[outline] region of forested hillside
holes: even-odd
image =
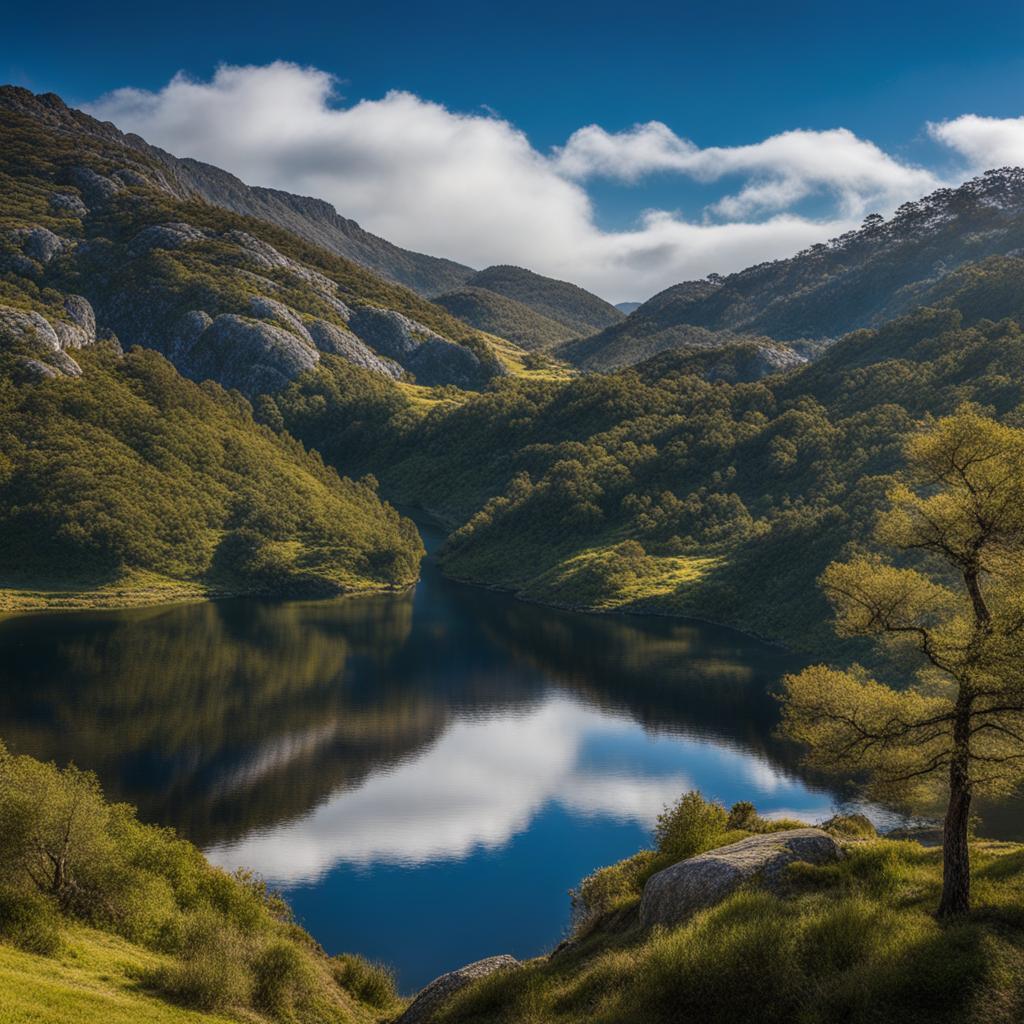
[[[1024,244],[1024,169],[996,169],[955,189],[945,188],[899,208],[889,220],[871,214],[860,229],[814,246],[789,259],[763,263],[724,277],[719,275],[671,286],[638,307],[627,320],[581,342],[567,344],[560,354],[588,369],[606,369],[636,363],[659,351],[692,344],[709,345],[743,336],[766,336],[779,341],[834,339],[856,328],[877,325],[931,301],[929,297],[958,267],[996,255],[1014,255]]]
[[[925,309],[876,330],[855,332],[805,368],[749,383],[705,379],[691,353],[667,354],[639,368],[560,382],[504,380],[488,392],[419,416],[401,394],[355,369],[343,367],[293,385],[274,399],[287,427],[348,472],[372,468],[389,494],[442,513],[455,528],[443,555],[444,568],[456,577],[503,586],[534,600],[598,609],[642,609],[711,617],[808,649],[829,646],[828,611],[814,584],[818,575],[842,550],[865,541],[876,511],[896,479],[903,440],[921,419],[975,400],[1010,418],[1024,399],[1024,333],[1015,321],[966,318],[958,309]],[[1024,260],[1008,258],[966,272],[955,301],[975,312],[997,297],[1024,291]]]

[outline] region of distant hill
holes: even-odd
[[[643,304],[640,302],[631,301],[629,302],[624,302],[616,303],[615,307],[628,316],[630,314]]]
[[[474,269],[452,261],[405,250],[361,228],[355,221],[341,216],[325,201],[267,188],[251,187],[227,171],[193,159],[182,159],[147,143],[137,135],[120,133],[112,124],[100,122],[68,106],[56,94],[35,94],[20,87],[0,86],[0,109],[19,111],[52,129],[102,135],[138,151],[163,168],[165,185],[183,199],[198,198],[219,207],[270,222],[332,252],[352,260],[393,281],[407,286],[426,296],[455,287],[474,273]]]
[[[548,319],[556,321],[569,329],[568,337],[588,335],[623,321],[626,317],[611,304],[575,285],[543,276],[519,267],[501,265],[487,268],[467,279],[464,283],[470,287],[486,289],[522,303]]]
[[[955,189],[941,189],[916,202],[903,204],[889,220],[872,214],[859,229],[810,248],[789,259],[763,263],[724,277],[716,275],[672,286],[641,305],[625,321],[609,327],[596,336],[565,346],[561,354],[584,367],[601,368],[629,365],[661,351],[692,344],[697,337],[703,344],[715,344],[718,331],[726,343],[740,337],[761,336],[783,341],[832,339],[862,327],[878,325],[932,300],[942,281],[963,265],[993,256],[1013,255],[1024,248],[1024,170],[1018,167],[989,171]]]
[[[480,330],[503,337],[529,350],[541,350],[553,348],[560,343],[576,336],[575,332],[565,324],[539,313],[524,303],[487,289],[467,285],[436,297],[433,301],[461,320]]]

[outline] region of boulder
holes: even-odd
[[[154,249],[176,250],[193,242],[202,240],[206,237],[203,231],[187,223],[176,222],[159,225],[152,225],[141,230],[129,243],[128,250],[133,256],[140,256]]]
[[[124,188],[123,183],[99,174],[91,169],[83,166],[70,168],[67,175],[71,183],[77,186],[87,202],[96,205],[109,200]]]
[[[62,350],[77,349],[94,344],[96,340],[96,319],[91,304],[81,295],[67,295],[64,301],[64,307],[69,319],[56,321],[53,325],[54,332],[57,334]]]
[[[395,311],[364,306],[353,309],[349,322],[351,329],[364,341],[380,353],[394,360],[415,375],[418,383],[431,386],[450,384],[466,388],[480,386],[497,373],[496,367],[485,365],[473,351],[444,338],[424,325]]]
[[[69,193],[53,193],[49,199],[50,211],[59,216],[70,215],[80,218],[88,214],[88,209],[79,197]]]
[[[60,375],[76,377],[81,375],[81,367],[63,350],[61,338],[47,319],[35,311],[27,311],[0,305],[0,348],[13,349],[16,353],[20,348],[19,362],[31,378],[40,379]]]
[[[44,264],[48,263],[67,248],[68,243],[62,238],[46,228],[40,226],[24,230],[21,234],[21,248],[25,255],[32,259]]]
[[[249,314],[254,318],[271,321],[297,335],[312,344],[313,340],[309,332],[297,314],[283,302],[260,295],[251,297],[249,303]]]
[[[319,360],[319,353],[311,343],[276,325],[231,314],[221,314],[202,333],[187,352],[182,354],[176,362],[182,372],[196,380],[214,379],[227,388],[236,388],[248,396],[280,390],[301,373],[315,366]]]
[[[182,315],[177,322],[167,345],[166,354],[169,359],[177,365],[186,361],[192,348],[201,336],[214,321],[204,310],[192,310]]]
[[[398,380],[404,375],[401,366],[392,360],[377,354],[353,333],[337,325],[321,320],[316,320],[307,325],[308,332],[317,348],[322,352],[339,356],[356,365]]]
[[[438,977],[424,988],[394,1024],[428,1024],[442,1005],[456,993],[474,981],[498,972],[513,969],[519,966],[519,962],[512,956],[504,954],[480,960]]]
[[[841,847],[834,837],[818,828],[803,828],[753,836],[677,863],[652,876],[644,886],[640,907],[640,921],[645,926],[678,924],[694,912],[718,904],[745,883],[755,882],[771,891],[782,891],[785,886],[785,873],[789,864],[799,861],[822,864],[838,861],[843,855]]]

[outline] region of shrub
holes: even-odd
[[[822,824],[823,829],[843,838],[877,838],[877,831],[871,821],[864,814],[856,813],[849,815],[837,815]]]
[[[15,946],[28,952],[46,956],[54,955],[60,948],[59,913],[51,898],[32,892],[19,892],[10,888],[0,887],[0,937]]]
[[[599,869],[583,880],[578,887],[570,892],[574,930],[579,931],[599,917],[620,906],[639,895],[655,855],[653,851],[645,850],[613,865]]]
[[[194,915],[187,927],[182,958],[171,965],[159,968],[146,978],[148,982],[171,998],[187,1006],[203,1010],[217,1010],[247,1004],[252,990],[251,977],[246,965],[244,944],[240,934],[221,917],[208,910]]]
[[[667,808],[659,815],[654,833],[660,861],[674,862],[691,857],[715,846],[728,829],[728,814],[722,805],[713,801],[706,801],[698,790],[685,793],[673,806]]]
[[[377,1008],[384,1008],[395,1002],[397,998],[394,974],[387,966],[372,962],[361,956],[354,954],[342,954],[331,958],[332,971],[336,982],[359,1000]]]
[[[253,989],[253,1003],[257,1008],[274,1017],[285,1017],[290,1016],[303,990],[309,983],[309,971],[302,955],[294,944],[286,940],[277,940],[265,947],[255,959],[252,970],[254,982]]]
[[[755,830],[760,820],[754,804],[749,801],[739,801],[733,805],[729,812],[727,823],[727,829],[742,829],[751,831]]]

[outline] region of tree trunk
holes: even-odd
[[[954,725],[954,742],[956,749],[950,768],[950,793],[943,834],[943,888],[938,913],[941,918],[948,918],[966,914],[970,909],[970,856],[968,839],[971,799],[969,741],[970,717],[961,715]]]

